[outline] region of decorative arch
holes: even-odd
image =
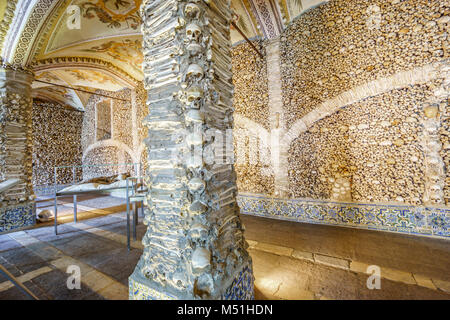
[[[38,61],[33,64],[33,69],[36,73],[45,71],[62,70],[92,70],[102,72],[119,82],[125,87],[132,89],[138,86],[139,82],[125,72],[115,66],[111,63],[100,59],[84,57],[60,57],[56,58],[50,58]]]
[[[93,150],[104,147],[115,147],[122,151],[126,152],[130,157],[132,159],[133,163],[138,163],[141,161],[138,157],[139,153],[134,153],[132,149],[122,142],[113,139],[109,139],[109,140],[100,141],[90,145],[83,153],[82,160],[83,164],[84,163],[86,156]]]
[[[333,114],[343,108],[368,98],[375,96],[394,90],[421,83],[426,83],[441,76],[439,72],[438,64],[429,64],[415,69],[399,72],[391,76],[377,79],[355,87],[343,93],[332,99],[323,102],[316,108],[294,123],[288,131],[284,135],[280,142],[289,149],[290,144],[302,133],[306,131],[316,122],[328,116]]]

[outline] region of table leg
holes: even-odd
[[[57,204],[57,197],[55,194],[54,209],[54,225],[55,235],[59,234],[57,232],[57,209],[58,211]]]
[[[134,211],[133,214],[133,238],[136,242],[137,238],[136,231],[136,227],[138,219],[138,204],[139,203],[135,202],[133,204]]]
[[[73,197],[74,213],[74,221],[76,224],[77,220],[77,195],[74,195]]]
[[[128,195],[127,196],[127,248],[129,252],[130,250],[130,203]]]

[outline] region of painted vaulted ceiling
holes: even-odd
[[[143,61],[140,25],[139,8],[142,0],[7,0],[18,1],[16,12],[16,28],[12,27],[10,33],[18,32],[9,38],[13,45],[3,49],[2,56],[13,62],[25,65],[33,65],[37,80],[58,84],[74,88],[82,88],[92,91],[96,89],[116,91],[126,87],[133,87],[144,78],[140,67]],[[276,38],[291,20],[310,7],[322,2],[324,0],[232,0],[235,22],[248,38],[260,37],[265,38]],[[35,81],[33,85],[33,96],[60,102],[81,110],[89,97],[88,94]],[[234,44],[244,39],[233,27],[230,34]],[[26,35],[25,30],[32,30],[31,34]]]

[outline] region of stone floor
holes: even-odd
[[[379,232],[280,221],[248,216],[242,216],[254,266],[256,299],[450,299],[450,242],[446,240],[423,238]],[[123,200],[107,197],[100,198],[84,197],[79,202],[79,219],[77,223],[71,222],[73,207],[69,199],[63,199],[59,207],[60,217],[59,235],[55,236],[51,224],[41,224],[30,230],[0,235],[0,263],[41,299],[128,299],[127,278],[132,272],[142,252],[142,243],[132,241],[132,251],[126,250],[126,224]],[[0,299],[23,299],[27,298],[0,274]],[[381,268],[381,290],[368,290],[366,283],[369,276],[366,272],[368,265],[375,265]],[[70,265],[79,266],[81,271],[81,289],[69,290],[66,285],[69,274],[65,273]],[[145,227],[141,223],[137,229],[138,240],[145,234]],[[42,208],[51,203],[39,203]]]

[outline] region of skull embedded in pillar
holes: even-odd
[[[186,80],[194,81],[198,81],[202,79],[204,75],[204,72],[202,68],[197,64],[190,64],[186,73]]]
[[[200,88],[196,86],[194,86],[187,91],[186,98],[186,104],[192,108],[199,109],[200,107],[200,103],[203,97],[203,90]]]
[[[199,6],[197,4],[191,3],[187,3],[184,10],[185,16],[185,17],[193,19],[198,19],[201,11]]]
[[[201,37],[202,33],[202,31],[200,27],[197,23],[192,23],[188,25],[186,29],[186,37],[187,41],[191,44],[200,44]]]

